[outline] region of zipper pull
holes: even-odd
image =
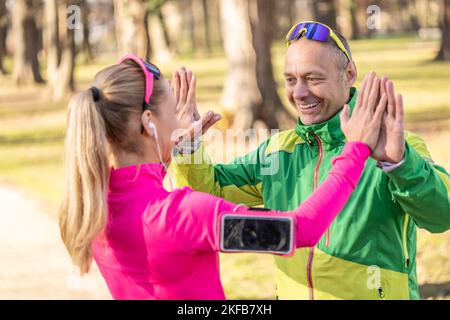
[[[380,299],[385,300],[385,294],[382,287],[379,287],[378,290],[378,292]]]
[[[409,268],[410,263],[410,259],[408,258],[407,257],[405,264],[406,268]]]

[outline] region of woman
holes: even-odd
[[[88,272],[91,260],[95,259],[114,299],[225,299],[219,275],[218,221],[225,212],[248,213],[248,208],[236,205],[210,195],[196,192],[186,187],[169,192],[163,188],[163,181],[176,139],[172,138],[174,132],[181,127],[190,127],[183,119],[191,119],[192,115],[182,116],[192,111],[193,89],[183,90],[181,100],[185,102],[179,109],[173,92],[156,67],[134,56],[125,56],[118,64],[100,71],[95,77],[92,88],[77,95],[70,101],[66,142],[66,186],[60,214],[60,225],[62,238],[75,264],[80,267],[82,273]],[[273,215],[295,216],[296,247],[314,246],[345,204],[356,185],[371,150],[377,144],[382,115],[387,105],[385,96],[376,106],[379,83],[371,73],[363,82],[356,106],[350,119],[347,105],[341,115],[342,127],[348,141],[341,156],[335,159],[328,178],[309,199],[293,212],[266,212]]]

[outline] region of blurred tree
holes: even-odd
[[[161,19],[164,23],[165,29],[167,34],[168,42],[171,51],[176,54],[180,53],[181,49],[180,47],[180,43],[184,28],[183,27],[183,13],[182,9],[180,5],[180,1],[176,0],[168,0],[170,1],[165,1],[160,10],[161,15]]]
[[[357,13],[358,13],[357,8],[357,1],[355,0],[350,0],[349,3],[349,8],[351,20],[351,38],[355,40],[360,38],[360,25],[359,25]]]
[[[114,0],[116,34],[120,55],[127,53],[132,53],[148,60],[150,56],[151,50],[148,29],[148,4],[146,0]]]
[[[441,60],[450,61],[450,0],[442,0],[442,20],[441,25],[442,35],[441,46],[436,58],[436,60]]]
[[[294,124],[294,120],[284,107],[277,93],[277,87],[273,74],[271,57],[272,28],[274,8],[274,0],[221,0],[222,26],[224,45],[229,65],[223,93],[223,102],[225,107],[236,115],[233,124],[233,128],[247,129],[253,126],[257,120],[261,120],[270,128],[286,128]]]
[[[349,0],[348,6],[351,25],[351,39],[358,39],[373,36],[374,30],[368,28],[367,23],[369,17],[369,13],[367,11],[368,7],[373,3],[369,0]],[[381,5],[382,1],[377,1],[378,5]]]
[[[321,22],[325,24],[334,29],[336,29],[337,25],[336,21],[337,13],[335,0],[318,0],[313,2],[313,10],[316,21]]]
[[[193,54],[197,51],[197,44],[195,34],[196,30],[195,26],[194,15],[192,5],[192,1],[190,0],[184,0],[186,1],[181,1],[180,4],[182,8],[183,16],[183,23],[187,32],[188,38],[189,36],[190,49]]]
[[[275,2],[275,11],[274,15],[278,18],[274,19],[274,23],[273,28],[274,28],[273,35],[278,41],[283,41],[286,34],[290,29],[297,22],[296,7],[296,1],[292,0],[280,0]]]
[[[33,83],[43,83],[44,81],[41,76],[38,58],[38,53],[40,45],[37,40],[40,38],[38,29],[36,25],[35,17],[39,2],[38,0],[15,0],[12,15],[12,20],[14,36],[14,55],[13,80],[19,85]]]
[[[70,6],[80,4],[80,0],[46,0],[46,27],[45,34],[47,46],[47,59],[48,87],[54,100],[59,100],[63,98],[65,94],[75,89],[74,74],[76,53],[75,40],[75,29],[80,28],[80,26],[69,24],[69,14],[77,14],[69,11]]]
[[[171,59],[173,55],[171,47],[171,43],[164,15],[163,16],[162,9],[163,5],[168,1],[165,0],[147,0],[149,37],[150,44],[152,51],[152,58],[159,62],[166,63]]]
[[[83,47],[82,45],[84,56],[85,62],[90,62],[93,60],[93,56],[92,47],[90,41],[90,29],[89,20],[90,8],[89,4],[86,0],[82,0],[81,3],[82,25],[83,23]]]
[[[6,73],[3,64],[4,57],[6,56],[6,38],[8,22],[8,12],[6,6],[6,2],[1,0],[0,5],[0,75]]]
[[[218,46],[223,47],[222,26],[220,16],[221,16],[220,9],[220,0],[208,0],[208,8],[207,6],[208,14],[208,22],[209,20],[208,26],[209,38],[212,46]]]
[[[209,33],[208,7],[207,1],[205,0],[190,0],[190,2],[192,13],[192,24],[193,28],[192,32],[193,40],[193,46],[197,52],[204,53],[209,53],[211,50],[211,43]]]
[[[60,61],[60,54],[59,31],[58,2],[58,0],[47,0],[45,10],[46,20],[44,33],[46,46],[47,56],[47,75],[48,85],[52,87],[57,78],[57,72]]]

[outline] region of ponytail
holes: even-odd
[[[108,187],[110,166],[108,162],[108,151],[120,150],[138,153],[140,146],[129,132],[130,121],[137,121],[137,117],[131,120],[131,115],[140,115],[142,111],[142,104],[145,93],[145,78],[139,65],[120,64],[105,68],[95,76],[92,88],[73,97],[69,105],[65,146],[65,185],[59,223],[62,239],[75,265],[79,267],[82,274],[88,273],[92,258],[92,242],[105,228],[107,220],[107,206],[106,195]],[[152,102],[155,103],[163,95],[162,81],[154,81],[153,88]],[[156,110],[156,105],[151,108]]]
[[[106,224],[106,195],[109,177],[108,148],[104,121],[95,102],[91,91],[88,90],[80,93],[70,101],[68,115],[68,126],[65,144],[65,186],[62,204],[60,210],[60,219],[59,223],[62,239],[71,257],[74,264],[80,268],[81,274],[88,273],[92,259],[92,252],[91,248],[93,240],[102,232]]]

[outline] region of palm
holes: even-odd
[[[403,124],[398,124],[392,116],[385,115],[382,125],[380,133],[379,140],[377,145],[373,151],[372,156],[375,159],[382,161],[394,162],[398,162],[403,157],[404,149],[398,146],[404,145]]]
[[[402,161],[404,154],[405,142],[404,135],[403,112],[403,102],[400,95],[395,98],[392,82],[390,81],[386,83],[385,90],[388,97],[388,109],[384,116],[378,142],[372,154],[373,158],[379,161],[384,161],[396,163]]]

